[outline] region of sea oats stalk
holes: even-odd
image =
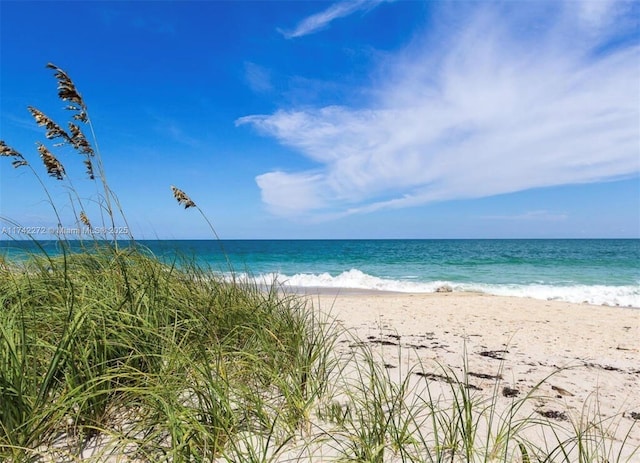
[[[14,149],[9,146],[2,140],[0,140],[0,157],[13,157],[12,165],[15,169],[23,166],[27,166],[29,164],[27,160],[23,157],[23,155]]]
[[[118,219],[123,221],[129,230],[128,224],[117,197],[110,188],[107,182],[94,131],[89,118],[86,103],[68,74],[56,65],[49,63],[46,68],[53,70],[58,84],[58,97],[69,104],[64,108],[73,113],[66,129],[43,111],[33,106],[26,107],[37,125],[44,128],[46,140],[55,141],[54,148],[68,146],[84,157],[82,161],[87,177],[96,182],[98,210],[102,219],[102,229],[107,230],[107,222],[110,226],[108,229],[113,231],[112,238],[117,247],[118,231],[126,227],[116,227],[116,210],[119,215]],[[66,169],[62,159],[54,149],[38,141],[37,149],[48,175],[58,180],[65,180],[69,192],[73,197],[70,206],[73,211],[83,211],[87,217],[87,209],[84,204],[85,200],[81,197],[78,189],[74,187],[71,173],[73,169]],[[0,150],[2,157],[11,157],[13,167],[31,166],[21,153],[9,146],[3,140]],[[47,187],[37,173],[30,168],[45,191],[51,205],[55,211],[57,219],[57,230],[65,230],[62,219]],[[82,124],[87,124],[91,131],[93,143],[89,141],[82,128]],[[84,219],[75,214],[76,224],[84,223]],[[65,161],[66,167],[70,167],[69,162]],[[128,232],[129,239],[134,237]]]
[[[88,114],[87,105],[69,75],[63,70],[54,64],[48,63],[47,68],[52,69],[58,84],[58,95],[61,100],[69,102],[66,109],[74,113],[72,117],[75,121],[87,124],[91,132],[94,148],[90,144],[77,123],[69,122],[69,127],[71,134],[69,142],[77,151],[86,156],[84,162],[87,175],[91,180],[95,180],[95,174],[93,158],[95,158],[95,163],[103,192],[101,197],[104,201],[104,208],[112,229],[114,245],[117,246],[116,219],[113,203],[117,209],[128,230],[130,229],[126,217],[117,197],[108,184],[94,129]],[[129,238],[134,238],[129,231]],[[103,209],[101,204],[101,215]]]
[[[27,167],[32,173],[41,186],[46,195],[56,217],[58,225],[61,226],[61,217],[50,193],[40,176],[29,162],[24,157],[20,152],[9,146],[4,141],[0,141],[0,157],[13,157],[12,165],[14,168]],[[19,225],[10,219],[0,216],[0,219],[5,222],[15,225],[19,227]],[[58,167],[62,168],[62,166],[57,166],[56,163],[49,160],[52,168],[57,169]]]
[[[58,95],[61,100],[70,102],[70,105],[66,109],[76,112],[74,119],[84,122],[88,122],[87,106],[80,94],[77,90],[71,78],[60,68],[52,63],[48,63],[46,67],[55,71],[54,75],[58,82]]]
[[[193,207],[198,211],[211,230],[215,237],[225,258],[229,270],[233,272],[233,266],[223,245],[213,225],[206,215],[186,193],[172,184],[170,187],[175,198],[179,205],[182,205],[186,209]]]
[[[87,216],[84,211],[81,211],[79,215],[81,221],[84,225],[90,229],[92,228],[91,224]]]
[[[79,195],[76,188],[73,185],[72,179],[68,176],[62,164],[56,157],[47,147],[40,143],[37,143],[38,150],[42,159],[48,174],[58,180],[66,179],[69,184],[70,198],[69,204],[74,212],[74,216],[78,216],[75,214],[76,208],[74,203],[77,202],[82,210],[84,208],[82,199]],[[63,227],[59,226],[56,233],[64,233],[65,231]],[[79,221],[84,222],[81,216]]]
[[[96,180],[96,174],[100,181],[95,185],[102,188],[99,205],[102,218],[102,225],[106,226],[105,220],[107,220],[113,232],[112,236],[114,244],[117,248],[118,235],[116,231],[116,208],[119,217],[125,224],[129,231],[128,235],[131,240],[133,238],[124,212],[117,197],[108,184],[94,129],[88,114],[88,109],[84,99],[77,89],[71,77],[63,70],[54,64],[48,63],[47,68],[53,70],[58,84],[58,97],[69,104],[64,108],[73,113],[72,117],[73,121],[68,122],[69,132],[64,131],[56,124],[52,126],[49,119],[41,113],[40,117],[43,123],[48,123],[53,131],[51,135],[58,135],[77,152],[85,157],[83,161],[87,177],[91,180]],[[85,124],[90,128],[92,143],[90,143],[81,128],[80,123]]]
[[[171,184],[171,188],[174,197],[177,201],[179,205],[182,205],[186,209],[193,207],[198,211],[206,222],[216,238],[220,243],[220,239],[211,222],[203,212],[189,196],[182,190],[172,185]]]

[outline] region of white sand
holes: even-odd
[[[441,373],[441,365],[453,368],[458,375],[462,373],[463,355],[466,348],[471,383],[490,397],[494,390],[495,379],[480,376],[501,374],[500,392],[504,386],[519,390],[519,398],[530,392],[537,383],[552,375],[537,391],[531,405],[531,412],[557,412],[566,414],[568,427],[571,421],[592,414],[597,406],[601,418],[615,418],[617,425],[611,427],[610,433],[621,439],[640,414],[640,309],[610,307],[468,293],[404,294],[390,293],[359,293],[347,292],[339,295],[319,294],[310,296],[315,306],[330,313],[381,356],[389,371],[407,372],[412,366],[419,371]],[[640,446],[640,423],[636,423],[624,447]],[[353,348],[353,342],[345,339],[338,346],[345,353]],[[500,401],[512,401],[500,394]]]

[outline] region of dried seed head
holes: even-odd
[[[87,174],[90,180],[94,180],[95,179],[92,162],[91,162],[90,158],[87,157],[83,162],[85,165]]]
[[[183,191],[176,187],[172,185],[171,188],[173,192],[174,197],[178,202],[180,205],[184,205],[185,209],[189,208],[190,207],[196,207],[196,205]]]
[[[38,142],[38,150],[42,159],[44,163],[48,174],[54,177],[59,180],[62,180],[65,174],[64,168],[60,162],[45,146]]]
[[[0,140],[0,156],[5,157],[17,157],[22,158],[23,156],[18,152],[14,149],[9,146],[2,140]]]
[[[68,74],[52,63],[48,63],[46,67],[55,71],[55,77],[58,81],[58,95],[61,100],[71,102],[71,104],[66,108],[78,112],[73,117],[77,120],[84,122],[88,120],[85,103]]]
[[[80,152],[89,156],[94,156],[94,151],[78,125],[69,122],[69,127],[71,135],[70,140],[73,147]]]
[[[14,154],[15,150],[7,145],[3,140],[0,140],[0,156],[4,156],[2,157],[9,156],[14,156]]]
[[[91,224],[89,220],[84,211],[81,211],[79,215],[79,217],[82,223],[90,229],[92,228]]]
[[[12,166],[15,168],[28,165],[28,163],[25,159],[22,154],[17,151],[6,144],[4,141],[0,140],[0,157],[13,157]]]
[[[70,136],[57,124],[51,119],[38,109],[28,105],[28,110],[30,111],[38,125],[45,127],[47,131],[45,136],[48,139],[62,138],[69,143],[73,143]]]
[[[25,160],[24,159],[20,160],[17,159],[12,161],[12,165],[15,169],[16,168],[23,166],[27,166],[29,163]]]

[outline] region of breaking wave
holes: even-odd
[[[640,308],[640,284],[623,286],[591,285],[508,284],[464,283],[449,281],[418,281],[416,276],[408,276],[403,279],[390,279],[373,276],[356,269],[352,269],[333,276],[328,273],[311,274],[307,273],[289,275],[278,273],[269,273],[251,277],[243,276],[259,284],[266,285],[278,284],[290,288],[347,289],[411,293],[432,293],[445,286],[455,292],[478,292],[495,295],[533,298],[544,300],[555,300],[576,303],[586,303],[600,305],[635,307]]]

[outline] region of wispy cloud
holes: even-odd
[[[154,130],[163,137],[176,143],[194,148],[202,147],[200,141],[186,132],[179,123],[171,118],[154,114],[150,114],[150,118],[155,120]]]
[[[529,211],[518,214],[506,215],[489,215],[481,216],[480,219],[491,220],[516,221],[536,221],[555,222],[567,220],[568,217],[566,213],[558,213],[545,210],[537,210],[533,211]]]
[[[271,91],[273,87],[269,70],[255,63],[248,61],[244,63],[244,69],[245,79],[250,88],[255,92],[262,93]]]
[[[322,12],[314,14],[304,19],[291,31],[279,30],[280,33],[288,39],[308,35],[319,31],[329,26],[332,21],[352,14],[358,11],[368,10],[373,8],[386,0],[346,0],[334,4]]]
[[[42,129],[36,124],[33,118],[29,118],[27,113],[25,110],[25,116],[21,116],[14,114],[6,112],[2,114],[2,118],[17,127],[30,130],[30,131],[42,133]]]
[[[238,119],[237,124],[249,124],[318,164],[314,171],[276,171],[257,177],[263,200],[274,213],[293,216],[306,214],[334,216],[418,205],[434,201],[488,196],[548,186],[605,181],[637,175],[640,170],[638,80],[640,76],[640,48],[637,38],[616,45],[613,26],[621,8],[618,3],[590,12],[560,4],[533,3],[535,28],[526,29],[527,18],[505,15],[503,11],[482,9],[449,29],[444,25],[411,45],[388,63],[388,77],[371,91],[377,98],[360,108],[341,106],[282,109],[270,115],[253,115]]]

